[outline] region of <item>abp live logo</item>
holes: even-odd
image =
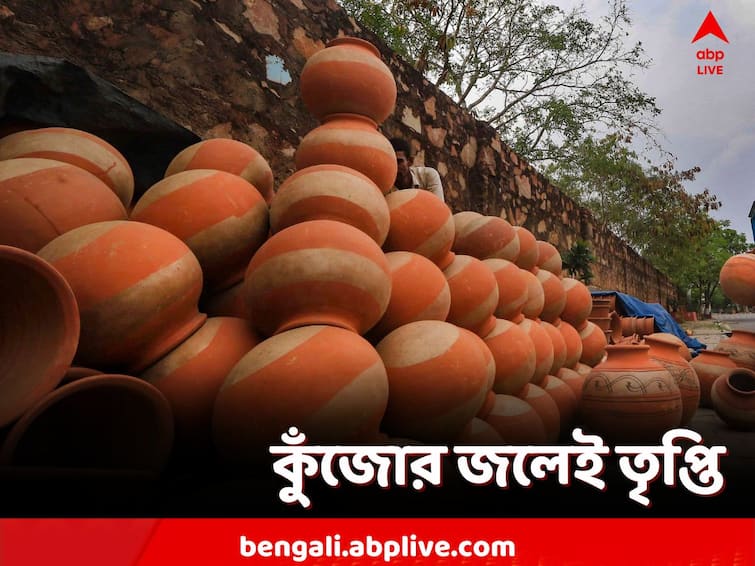
[[[725,52],[721,49],[714,50],[707,48],[696,52],[696,58],[698,62],[696,74],[705,76],[724,75],[724,65],[718,62],[725,60]],[[691,42],[694,43],[708,35],[712,35],[728,44],[729,42],[720,25],[711,11],[709,11]],[[699,61],[706,61],[701,65]]]

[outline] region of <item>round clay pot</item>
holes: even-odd
[[[515,262],[519,268],[529,271],[536,267],[539,255],[539,251],[536,238],[530,231],[523,227],[515,225],[514,230],[516,231],[520,245],[520,252]]]
[[[78,344],[80,328],[77,304],[72,290],[61,274],[45,260],[27,251],[0,244],[0,428],[14,421],[31,406],[57,386],[71,364]]]
[[[734,302],[741,305],[755,306],[755,249],[748,252],[736,255],[728,259],[724,264],[720,272],[720,283],[723,293]]]
[[[547,375],[541,387],[554,401],[557,405],[560,419],[560,424],[559,428],[561,437],[568,437],[576,414],[578,401],[576,396],[570,385],[561,379],[553,375]]]
[[[483,338],[495,360],[495,378],[493,389],[495,393],[515,395],[534,377],[536,366],[536,352],[534,343],[527,332],[515,323],[501,319],[496,319],[495,328]]]
[[[540,416],[530,404],[515,396],[498,394],[493,408],[485,421],[497,431],[506,444],[517,445],[541,445],[547,443],[546,428]]]
[[[435,263],[441,269],[445,269],[455,259],[451,248],[454,238],[454,222],[450,209],[441,201],[428,191],[419,189],[406,189],[391,193],[385,197],[390,209],[390,229],[383,247],[386,252],[397,251],[410,251],[426,257]]]
[[[250,259],[266,239],[269,231],[268,208],[263,198],[253,185],[239,176],[222,171],[203,169],[195,169],[177,173],[153,185],[137,202],[130,215],[131,220],[157,226],[176,236],[188,246],[197,258],[202,269],[205,291],[212,292],[228,288],[241,281]]]
[[[522,310],[527,302],[528,294],[528,284],[523,272],[515,263],[502,259],[487,259],[482,262],[492,271],[497,283],[499,295],[498,304],[494,313],[496,317],[506,319],[518,324],[524,317]]]
[[[607,339],[605,334],[600,328],[588,320],[583,328],[579,332],[582,342],[583,350],[580,362],[592,367],[600,363],[606,353]]]
[[[69,383],[76,380],[97,375],[102,375],[103,372],[92,368],[88,368],[77,366],[71,366],[66,372],[63,378],[60,383],[63,384]]]
[[[699,405],[701,393],[699,380],[693,367],[680,355],[678,345],[665,339],[647,335],[643,340],[650,348],[649,357],[664,366],[673,376],[676,384],[680,390],[683,408],[682,417],[680,423],[681,427],[688,424],[696,412]]]
[[[700,383],[700,406],[705,407],[712,407],[711,400],[711,389],[714,382],[724,373],[737,367],[736,363],[731,359],[728,353],[709,350],[702,350],[699,355],[692,359],[690,363],[696,372]]]
[[[533,320],[539,318],[545,306],[545,294],[542,284],[535,274],[531,272],[522,270],[522,274],[527,283],[528,294],[527,301],[522,309],[522,314],[527,318]]]
[[[487,393],[483,404],[478,412],[476,416],[477,419],[485,419],[491,412],[495,402],[496,393],[491,389]]]
[[[388,381],[385,368],[378,353],[365,339],[350,331],[335,327],[314,325],[283,332],[262,342],[245,355],[230,371],[216,398],[213,415],[213,439],[221,454],[229,460],[246,461],[256,460],[266,454],[268,445],[281,443],[281,435],[294,426],[312,443],[370,442],[376,439],[388,398]]]
[[[130,373],[137,373],[150,365],[185,339],[201,326],[207,316],[198,313],[197,304],[202,288],[202,272],[196,257],[182,241],[168,232],[152,225],[130,221],[93,223],[73,230],[57,238],[40,250],[39,255],[57,268],[70,284],[77,299],[81,321],[81,334],[75,359],[76,365],[102,369],[123,368]]]
[[[147,382],[130,376],[102,374],[80,379],[53,390],[26,412],[10,431],[3,446],[0,462],[16,466],[33,466],[122,470],[140,470],[157,473],[163,470],[169,458],[173,442],[173,422],[170,406],[161,393]]]
[[[299,83],[302,100],[310,113],[320,120],[331,114],[340,113],[363,114],[379,124],[393,113],[396,102],[397,92],[395,80],[388,66],[381,60],[379,51],[371,42],[355,37],[339,37],[328,42],[325,48],[310,56],[302,70]]]
[[[556,326],[546,321],[541,321],[540,324],[547,332],[553,345],[554,358],[553,363],[548,373],[554,375],[565,365],[567,354],[567,346],[562,334]]]
[[[262,196],[266,202],[270,202],[274,195],[274,179],[272,171],[269,165],[262,155],[246,143],[236,140],[225,138],[215,138],[199,142],[186,148],[176,155],[170,163],[165,173],[165,178],[186,170],[207,169],[227,172],[241,177],[253,185]]]
[[[580,326],[583,322],[587,320],[592,311],[593,300],[590,291],[582,282],[572,278],[562,278],[561,283],[565,292],[566,298],[563,311],[560,316],[563,320],[576,327]]]
[[[544,296],[544,306],[539,318],[549,322],[555,322],[561,315],[566,304],[566,292],[559,278],[552,273],[541,268],[536,275],[543,288]]]
[[[546,439],[547,444],[554,443],[558,440],[560,433],[560,426],[561,418],[558,407],[554,399],[542,388],[529,382],[519,393],[517,396],[529,404],[539,415],[545,427]]]
[[[538,250],[538,254],[537,267],[550,272],[559,277],[562,275],[562,259],[557,249],[551,244],[545,241],[537,240]]]
[[[244,291],[244,282],[242,281],[231,287],[217,292],[204,294],[200,300],[200,310],[211,317],[232,317],[250,319],[248,304],[247,306]]]
[[[299,170],[283,182],[271,204],[270,211],[270,223],[273,234],[297,223],[312,220],[335,220],[351,225],[367,234],[381,247],[388,234],[390,222],[390,212],[384,196],[378,187],[369,178],[355,170],[339,165],[318,165]]]
[[[391,292],[391,276],[388,262],[379,246],[367,235],[350,225],[328,220],[315,220],[294,225],[272,236],[255,254],[246,271],[244,292],[252,322],[263,335],[270,335],[303,326],[326,324],[348,329],[359,334],[364,334],[378,322],[387,309]]]
[[[498,304],[498,288],[496,280],[489,267],[474,257],[462,255],[456,255],[454,260],[443,272],[449,286],[451,301],[447,321],[474,332],[479,336],[485,336],[490,333],[495,325],[495,318],[493,314]]]
[[[651,338],[655,340],[660,340],[674,345],[678,347],[679,355],[684,359],[689,362],[692,360],[690,350],[683,340],[670,333],[657,332],[648,335],[644,338]]]
[[[469,331],[446,322],[436,321],[419,321],[397,328],[376,345],[386,368],[390,385],[390,395],[382,427],[388,434],[432,442],[450,442],[460,434],[468,422],[478,414],[494,382],[495,370],[490,353],[482,339]]]
[[[581,409],[582,418],[591,431],[600,435],[608,441],[621,442],[658,442],[665,432],[679,426],[683,411],[680,391],[669,371],[648,356],[651,347],[644,345],[616,345],[607,347],[607,359],[593,369],[584,382]]]
[[[516,232],[508,222],[502,218],[494,216],[482,216],[456,223],[456,233],[452,249],[455,253],[471,256],[481,260],[496,258],[503,259],[514,262],[519,254],[519,240]]]
[[[482,446],[487,445],[501,445],[505,444],[502,438],[495,428],[485,421],[480,418],[473,418],[465,427],[454,443],[456,445]]]
[[[132,199],[134,190],[134,177],[128,162],[116,148],[99,137],[77,129],[57,127],[51,127],[18,132],[0,139],[0,161],[16,158],[42,158],[70,164],[78,168],[88,171],[109,187],[123,205],[124,209],[128,208]]]
[[[592,366],[590,366],[586,364],[580,362],[580,363],[576,364],[573,369],[576,371],[581,375],[585,377],[592,371]]]
[[[559,371],[556,377],[557,377],[568,386],[574,395],[574,396],[578,405],[581,402],[583,386],[585,380],[588,374],[581,374],[574,370],[563,366]]]
[[[226,377],[240,359],[254,348],[261,341],[247,320],[230,317],[214,317],[207,319],[203,326],[190,337],[145,371],[140,376],[161,391],[171,405],[175,424],[177,446],[183,450],[196,453],[206,453],[210,446],[212,414],[215,399]]]
[[[535,371],[529,382],[540,385],[552,368],[554,360],[554,351],[553,342],[548,332],[540,323],[540,321],[525,319],[518,326],[527,333],[534,345],[536,358],[535,367]]]
[[[397,328],[409,323],[422,320],[434,320],[445,321],[448,316],[451,305],[451,295],[448,283],[442,271],[429,259],[411,252],[390,252],[384,255],[388,262],[392,280],[390,300],[385,313],[376,326],[369,332],[370,341],[378,341]]]
[[[29,158],[18,158],[0,162],[0,244],[13,246],[35,253],[58,236],[80,226],[101,221],[126,220],[127,214],[122,203],[107,185],[89,172],[70,164],[47,159]]]
[[[333,114],[326,117],[323,124],[311,131],[301,140],[294,157],[297,170],[323,164],[334,164],[346,166],[361,172],[373,181],[385,195],[393,186],[396,177],[397,165],[394,149],[386,137],[378,131],[376,123],[369,118],[355,114]]]
[[[720,341],[714,350],[727,353],[737,366],[741,368],[755,370],[755,332],[734,329],[730,338]]]
[[[566,347],[566,355],[564,360],[563,367],[574,368],[581,358],[583,349],[582,341],[578,331],[569,323],[559,320],[553,325],[560,331]]]
[[[717,378],[711,389],[711,399],[713,407],[718,416],[732,428],[751,431],[755,429],[755,372],[747,369],[738,368],[729,370]]]
[[[455,235],[463,231],[468,223],[474,220],[482,218],[482,214],[472,211],[461,211],[453,215],[453,219],[455,228]]]

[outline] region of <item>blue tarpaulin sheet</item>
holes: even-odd
[[[593,291],[592,296],[601,296],[616,295],[617,311],[626,316],[644,317],[653,316],[656,331],[673,334],[682,340],[688,347],[694,351],[694,355],[698,355],[701,349],[706,349],[706,345],[702,343],[698,340],[687,335],[681,327],[665,308],[658,303],[646,303],[630,295],[615,291]]]

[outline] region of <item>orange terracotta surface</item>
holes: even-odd
[[[513,227],[505,219],[494,216],[481,216],[477,218],[472,218],[462,222],[456,223],[456,233],[452,249],[455,253],[474,257],[481,260],[492,258],[499,258],[514,262],[519,254],[520,246],[517,234]]]
[[[473,418],[467,425],[454,443],[456,445],[468,445],[472,446],[491,445],[504,445],[505,443],[499,433],[488,423],[480,418]]]
[[[554,375],[566,364],[567,353],[567,347],[566,342],[560,330],[554,325],[545,321],[541,321],[541,325],[547,332],[553,345],[553,350],[554,356],[553,363],[548,373]]]
[[[591,313],[593,306],[592,296],[588,288],[582,282],[572,278],[564,278],[560,281],[566,293],[566,301],[560,317],[565,321],[576,327],[580,325],[587,320]]]
[[[570,324],[564,321],[558,321],[554,326],[560,331],[565,343],[566,349],[566,354],[563,367],[574,368],[579,361],[582,355],[582,341],[578,331]]]
[[[548,242],[537,240],[538,250],[538,256],[537,265],[539,268],[550,272],[557,276],[561,276],[562,272],[562,259],[559,252],[553,245]]]
[[[535,274],[528,271],[522,270],[522,275],[527,282],[528,296],[527,301],[522,309],[522,314],[527,318],[533,320],[539,318],[545,306],[545,294],[542,284]]]
[[[499,298],[497,281],[489,267],[481,261],[471,256],[456,255],[454,261],[443,271],[449,286],[451,298],[450,309],[447,320],[452,323],[472,331],[481,336],[486,336],[493,328],[495,324],[494,312],[497,307]]]
[[[592,367],[601,362],[606,352],[606,348],[608,344],[607,339],[605,334],[598,326],[588,320],[579,332],[583,347],[583,350],[580,362]]]
[[[546,442],[551,444],[557,442],[560,435],[560,428],[561,418],[558,406],[554,399],[541,387],[528,382],[517,396],[529,404],[539,415],[544,425],[546,434]]]
[[[506,444],[519,445],[541,445],[547,443],[547,435],[545,426],[542,419],[532,406],[525,401],[515,396],[499,394],[496,398],[496,402],[491,412],[485,420],[500,434]]]
[[[503,259],[487,259],[482,262],[490,268],[497,282],[499,297],[498,304],[494,313],[496,317],[512,321],[516,323],[520,322],[523,318],[522,310],[527,302],[528,296],[528,281],[523,271],[516,264]]]
[[[750,252],[736,255],[728,259],[724,264],[720,272],[719,280],[723,293],[734,302],[741,305],[755,306],[755,250],[751,250]]]
[[[541,313],[540,318],[548,322],[554,322],[561,316],[566,304],[566,292],[559,278],[552,273],[541,268],[536,275],[543,288],[544,298],[544,305]]]
[[[672,375],[676,384],[680,388],[683,410],[680,425],[685,426],[692,419],[699,405],[701,393],[699,380],[693,367],[681,355],[677,344],[662,337],[649,335],[644,337],[644,343],[650,346],[649,357],[664,366]]]
[[[497,318],[495,328],[483,338],[495,360],[495,380],[493,388],[496,393],[515,395],[532,379],[535,374],[537,360],[535,346],[528,333],[515,323]]]
[[[716,413],[729,427],[739,430],[750,431],[755,430],[755,371],[738,368],[726,372],[717,378],[711,389],[711,402]]]
[[[700,406],[705,407],[712,407],[711,400],[711,389],[713,384],[718,377],[729,370],[737,368],[736,364],[730,357],[728,353],[709,350],[702,350],[699,355],[692,359],[690,363],[695,370],[700,383]]]
[[[715,348],[716,351],[728,353],[730,357],[738,367],[746,369],[755,370],[755,332],[738,329],[734,329],[730,338],[721,341]]]
[[[552,368],[554,360],[554,350],[553,343],[547,330],[537,321],[525,319],[518,326],[528,334],[535,347],[536,360],[535,371],[530,381],[531,383],[540,384]]]
[[[529,271],[536,267],[539,255],[539,251],[536,238],[530,231],[523,227],[515,225],[514,229],[517,233],[520,244],[520,252],[515,262],[520,268]]]

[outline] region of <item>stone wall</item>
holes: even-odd
[[[538,239],[550,241],[563,252],[579,239],[589,240],[598,259],[594,269],[596,287],[624,291],[648,301],[667,305],[676,299],[676,291],[667,279],[617,238],[596,226],[591,214],[563,194],[503,143],[493,128],[476,120],[345,14],[333,0],[155,0],[151,2],[111,0],[71,0],[67,2],[29,2],[25,0],[0,0],[0,51],[62,57],[93,72],[145,104],[202,137],[232,137],[250,143],[268,159],[280,184],[293,170],[293,156],[300,139],[318,125],[299,100],[297,78],[308,57],[337,35],[357,35],[376,43],[397,79],[398,99],[395,114],[381,127],[385,136],[401,135],[410,139],[417,153],[415,161],[436,167],[442,175],[448,202],[454,211],[469,210],[498,215],[532,230]],[[149,187],[137,187],[138,194]]]

